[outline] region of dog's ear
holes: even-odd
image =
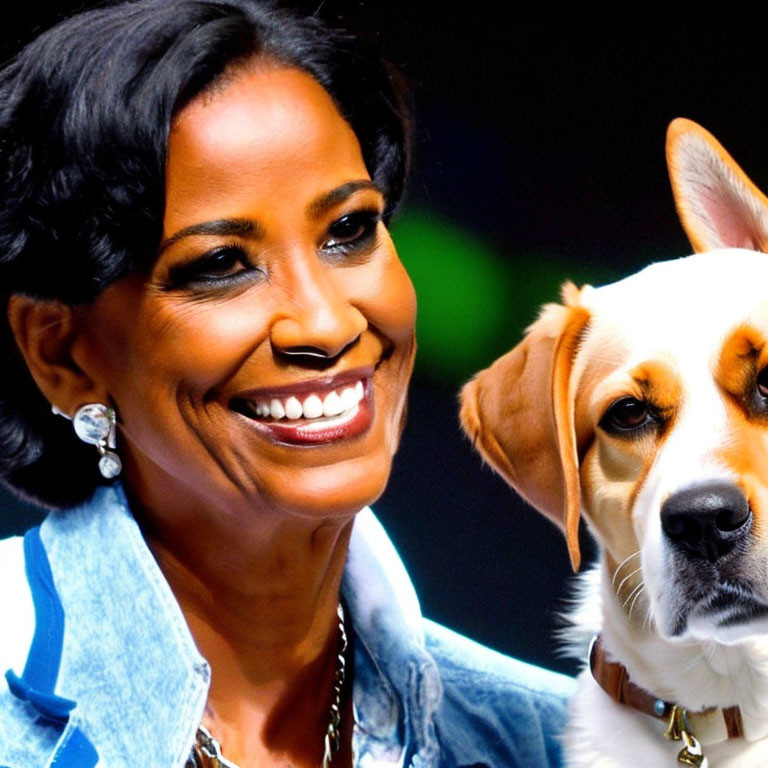
[[[768,199],[753,183],[714,137],[699,125],[687,119],[677,118],[668,127],[666,149],[667,163],[676,205],[683,227],[695,251],[699,252],[726,247],[735,247],[768,252]]]
[[[574,419],[574,396],[571,373],[579,341],[589,319],[589,312],[578,304],[578,290],[569,283],[563,291],[565,305],[548,304],[519,345],[474,377],[462,390],[460,415],[463,428],[487,462],[530,503],[565,531],[573,570],[578,570],[580,559],[578,536],[580,509],[580,483]]]

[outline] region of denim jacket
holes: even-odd
[[[101,488],[90,501],[70,510],[50,513],[40,528],[0,543],[0,674],[9,671],[0,681],[0,768],[126,768],[140,765],[155,768],[181,768],[188,757],[207,698],[211,670],[195,646],[181,610],[132,517],[120,485]],[[341,590],[354,637],[353,746],[356,768],[447,768],[473,766],[534,768],[560,765],[559,731],[564,723],[565,700],[574,688],[572,680],[502,656],[422,618],[414,590],[392,544],[370,510],[362,510],[355,524]]]

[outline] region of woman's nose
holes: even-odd
[[[358,339],[367,326],[367,322],[360,310],[351,303],[341,284],[342,280],[334,273],[333,268],[318,264],[313,268],[301,271],[287,288],[285,305],[271,327],[270,338],[273,349],[279,354],[334,359]]]

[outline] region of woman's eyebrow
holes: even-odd
[[[247,234],[257,238],[262,236],[263,230],[259,224],[249,219],[220,219],[196,224],[185,227],[175,233],[162,242],[158,250],[158,255],[162,254],[171,245],[186,237],[196,235],[213,235],[222,236],[243,235]]]
[[[356,192],[362,190],[372,190],[383,196],[383,192],[379,186],[369,179],[363,179],[348,182],[341,185],[318,197],[309,203],[307,210],[310,217],[314,218],[318,218],[330,208],[346,199]]]
[[[221,219],[194,224],[183,228],[164,240],[158,248],[158,255],[162,254],[166,249],[183,238],[196,235],[215,236],[250,235],[257,238],[263,236],[263,229],[259,224],[249,219]],[[311,217],[317,218],[330,208],[346,199],[356,192],[362,190],[372,190],[383,196],[382,189],[371,180],[366,179],[347,182],[323,194],[308,204],[308,212]]]

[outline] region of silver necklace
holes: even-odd
[[[333,686],[333,695],[330,709],[328,726],[324,738],[324,753],[322,768],[329,768],[334,757],[340,750],[341,697],[346,677],[346,654],[348,643],[345,627],[344,607],[339,603],[337,608],[339,640]],[[236,764],[223,757],[221,745],[201,723],[197,732],[196,741],[191,754],[184,768],[239,768]]]

